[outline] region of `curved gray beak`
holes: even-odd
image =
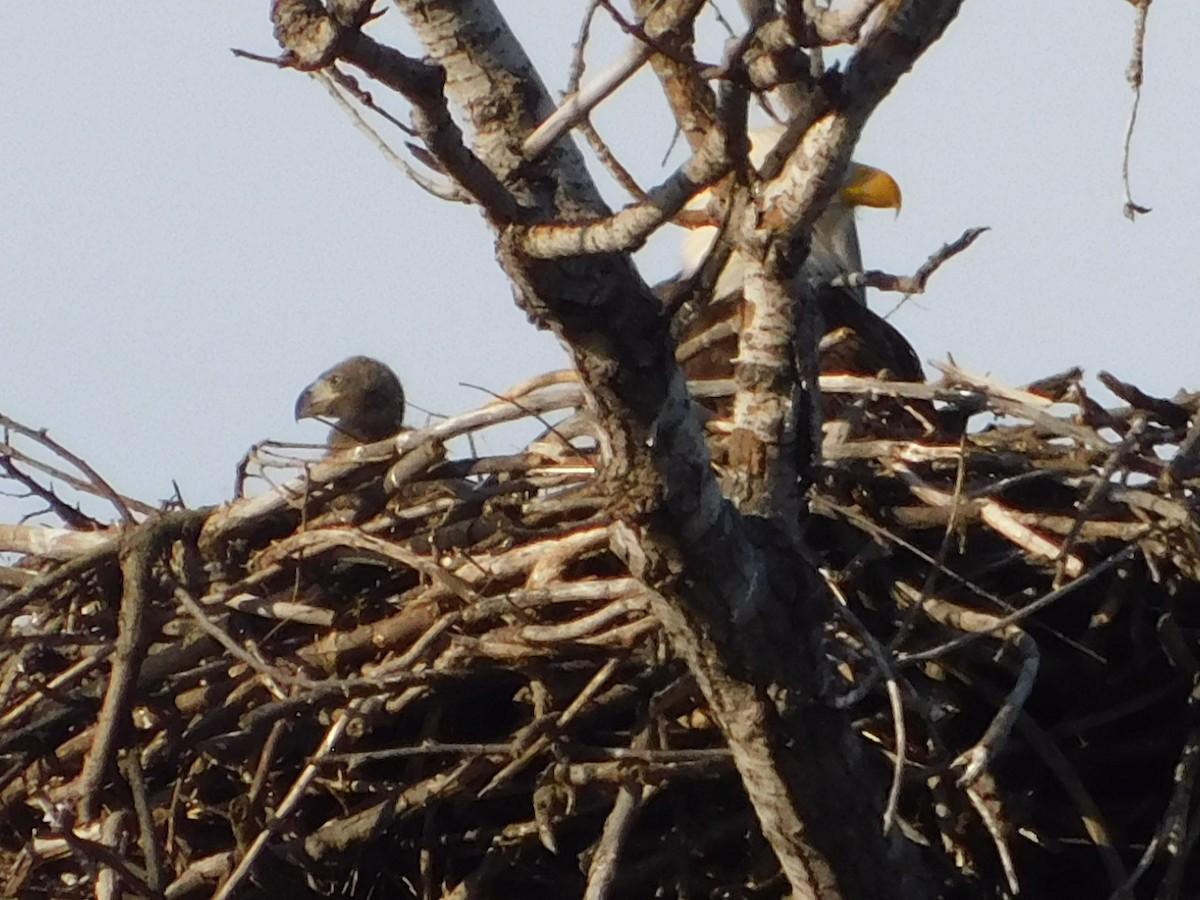
[[[303,390],[297,399],[294,410],[296,420],[320,416],[328,412],[328,405],[333,398],[332,390],[323,379],[318,379]]]

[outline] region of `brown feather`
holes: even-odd
[[[815,299],[823,337],[820,347],[820,369],[822,374],[882,375],[896,381],[924,381],[924,374],[918,357],[910,344],[896,328],[840,288],[827,287],[816,290]],[[677,356],[689,379],[732,379],[743,306],[741,292],[736,292],[704,308],[682,336]]]

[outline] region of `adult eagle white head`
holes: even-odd
[[[837,277],[863,271],[854,215],[859,206],[900,209],[902,195],[896,181],[884,171],[852,162],[843,182],[811,229],[809,254],[793,277],[795,284],[808,283],[823,330],[819,348],[821,372],[831,374],[886,375],[896,380],[921,381],[924,377],[920,362],[910,344],[892,325],[867,308],[863,288],[831,284]],[[683,327],[677,354],[690,380],[729,379],[738,349],[745,261],[735,250],[721,271],[710,297],[697,308]],[[706,190],[693,199],[683,220],[690,231],[684,243],[682,275],[685,279],[702,267],[716,237],[718,227],[709,208],[712,194]],[[782,125],[751,132],[750,161],[758,169],[784,133]]]
[[[852,162],[841,186],[812,227],[809,254],[798,275],[814,284],[827,285],[836,277],[862,272],[862,259],[855,221],[855,210],[862,206],[900,210],[902,193],[895,179],[883,170]],[[709,190],[697,195],[687,207],[691,217],[705,223],[690,229],[683,246],[683,276],[689,276],[703,263],[716,237],[717,227],[706,215],[712,196]],[[749,159],[757,170],[786,131],[780,124],[751,130]],[[721,298],[741,288],[744,264],[734,252],[722,271],[713,292],[714,298]],[[861,287],[850,287],[845,290],[860,303],[865,305],[865,293]]]

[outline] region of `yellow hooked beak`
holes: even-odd
[[[839,195],[843,203],[850,207],[865,206],[869,207],[900,210],[902,199],[900,187],[890,174],[882,170],[851,162],[845,182],[840,190]]]

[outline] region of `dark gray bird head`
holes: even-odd
[[[328,442],[331,449],[378,441],[393,435],[402,429],[405,402],[403,389],[398,378],[388,366],[374,359],[363,356],[355,356],[347,359],[323,373],[299,395],[295,408],[295,419],[311,418],[332,419],[333,425]]]

